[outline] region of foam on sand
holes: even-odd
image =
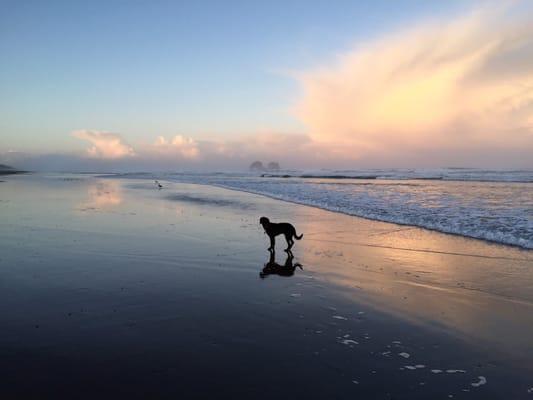
[[[346,345],[350,345],[349,346],[353,345],[357,345],[360,344],[356,341],[351,339],[342,339],[338,341],[340,342],[339,343]]]
[[[347,318],[339,315],[335,315],[333,316],[332,317],[332,318],[340,320],[347,320]]]
[[[471,386],[476,387],[478,387],[486,384],[487,383],[487,379],[483,376],[479,376],[478,379],[480,379],[476,382],[471,383]]]
[[[422,364],[418,364],[416,365],[408,365],[404,366],[404,368],[409,370],[424,369],[425,367],[426,366]]]

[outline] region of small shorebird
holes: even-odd
[[[160,189],[164,188],[163,187],[157,180],[155,181],[154,181],[158,187]]]

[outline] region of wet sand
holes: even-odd
[[[84,175],[19,175],[7,177],[0,187],[0,311],[3,319],[0,334],[0,396],[4,398],[277,398],[446,399],[533,399],[533,252],[410,227],[371,221],[215,187],[163,182],[164,189],[158,191],[152,181],[105,179]],[[303,268],[286,269],[283,240],[278,239],[276,260],[281,267],[269,264],[268,241],[257,222],[261,215],[292,222],[305,238],[295,244],[293,265],[300,262]]]

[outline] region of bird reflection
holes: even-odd
[[[271,250],[269,260],[264,266],[262,270],[259,275],[263,279],[270,275],[277,275],[287,277],[293,276],[297,267],[303,270],[303,266],[299,263],[292,264],[294,257],[292,253],[288,253],[284,265],[276,263],[275,258],[275,252]]]

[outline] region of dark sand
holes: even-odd
[[[365,220],[243,193],[204,186],[166,183],[164,190],[157,190],[151,181],[101,179],[84,176],[19,175],[5,178],[0,188],[0,399],[53,398],[198,398],[449,399],[533,399],[533,252],[409,227]],[[305,238],[295,244],[295,261],[304,265],[291,276],[259,276],[268,258],[268,241],[257,222],[260,215],[293,222]],[[277,262],[285,263],[284,241],[278,241]]]

